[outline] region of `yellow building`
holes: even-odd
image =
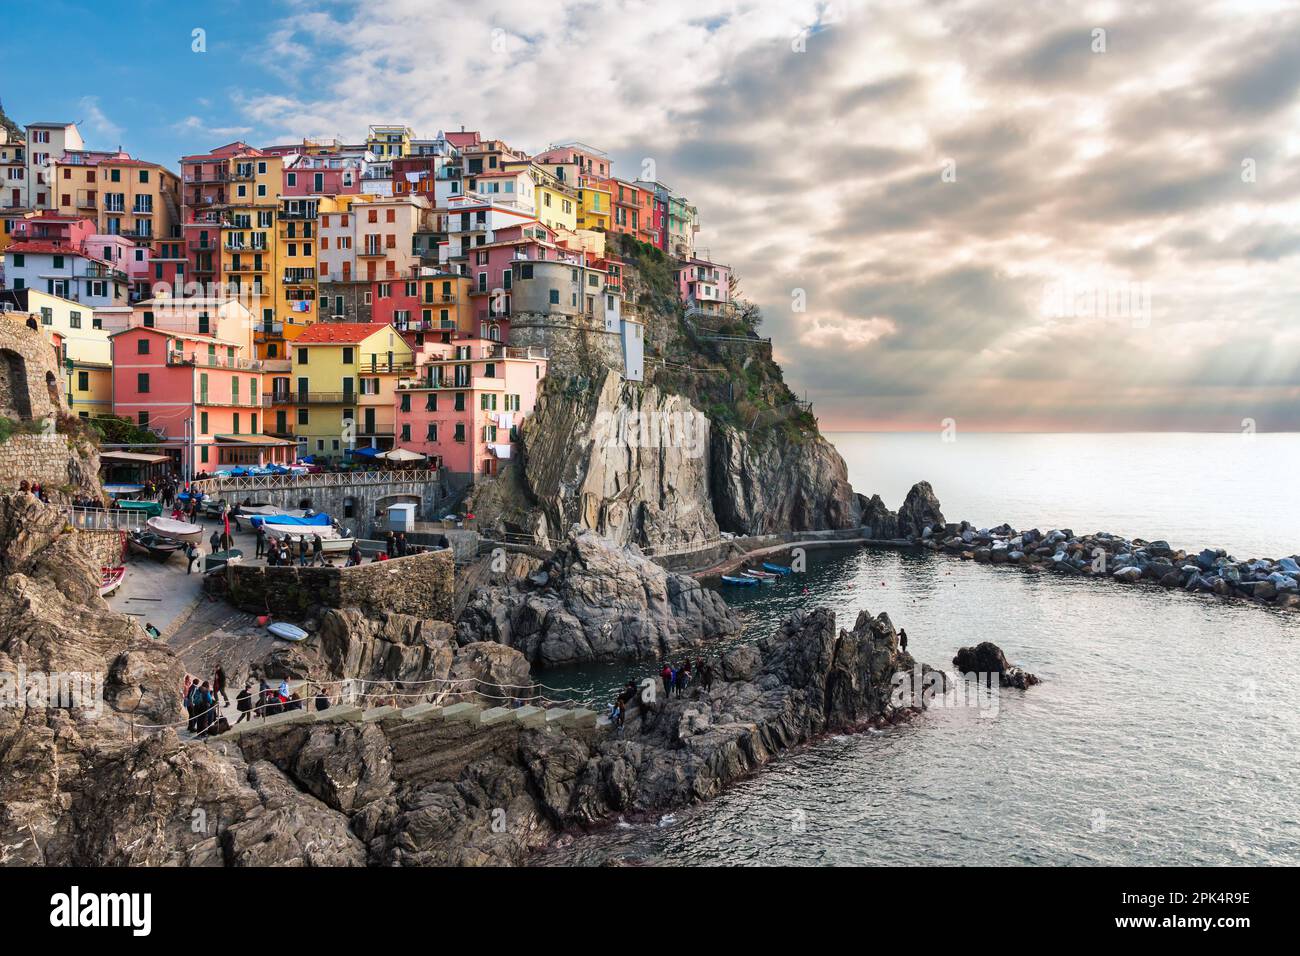
[[[279,259],[280,243],[277,230],[277,214],[280,210],[283,159],[277,155],[234,155],[226,160],[228,181],[225,205],[220,212],[221,252],[221,277],[228,293],[238,298],[251,311],[258,331],[259,358],[269,355],[268,343],[283,341],[282,328],[289,310],[282,286],[284,276]],[[283,345],[276,348],[277,354],[283,355]]]
[[[391,325],[380,323],[319,323],[303,331],[292,344],[292,400],[296,408],[293,432],[299,440],[299,454],[340,460],[349,448],[392,448],[395,430],[395,397],[397,383],[414,375],[414,357],[411,347]]]
[[[0,306],[8,320],[24,322],[33,315],[49,339],[58,342],[70,410],[83,419],[112,413],[112,383],[110,330],[104,329],[92,310],[83,304],[32,289],[0,291]]]
[[[180,178],[158,164],[135,159],[124,153],[82,151],[70,151],[52,164],[53,207],[61,214],[94,219],[99,234],[121,235],[143,242],[179,237],[180,207]]]
[[[612,190],[608,181],[583,176],[579,181],[578,195],[579,205],[576,223],[576,229],[595,230],[608,230],[611,224],[612,206]]]
[[[577,201],[575,191],[568,187],[549,177],[543,177],[536,184],[535,190],[536,206],[536,219],[552,229],[574,231],[578,228],[577,221]]]
[[[399,125],[371,125],[369,130],[365,147],[380,161],[389,160],[407,155],[414,134],[410,128]]]

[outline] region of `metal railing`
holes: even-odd
[[[67,509],[68,523],[74,528],[80,530],[96,530],[133,531],[144,527],[149,516],[145,511],[71,507]]]
[[[439,481],[440,471],[432,469],[411,469],[346,472],[326,472],[302,475],[267,475],[201,479],[191,483],[194,489],[216,497],[256,490],[293,490],[317,487],[346,487],[369,486],[396,483],[409,484]]]

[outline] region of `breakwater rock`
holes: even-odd
[[[591,531],[574,528],[563,546],[537,570],[522,580],[479,588],[469,600],[457,623],[460,642],[493,641],[519,649],[529,661],[549,666],[588,661],[642,659],[676,655],[737,631],[740,626],[722,596],[690,577],[669,572],[631,548],[620,547]]]
[[[1081,535],[1069,528],[1019,530],[1006,523],[991,527],[978,526],[968,521],[946,522],[928,482],[915,484],[897,515],[888,511],[878,496],[862,498],[866,536],[876,540],[912,544],[982,563],[1013,565],[1029,571],[1109,579],[1127,585],[1144,584],[1251,601],[1289,609],[1300,609],[1300,556],[1238,560],[1223,549],[1186,550],[1173,548],[1167,540],[1130,538],[1104,531]]]
[[[1014,687],[1022,690],[1042,682],[1040,678],[1009,662],[1001,648],[991,642],[983,642],[973,647],[964,647],[959,649],[953,659],[953,664],[960,673],[988,674],[997,673],[1001,687]]]

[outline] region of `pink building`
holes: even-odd
[[[514,456],[518,425],[534,408],[547,363],[538,350],[512,348],[484,339],[463,339],[450,344],[427,344],[429,354],[418,379],[397,389],[396,446],[421,452],[453,473],[471,477],[496,475],[501,465]]]
[[[698,314],[718,314],[726,310],[730,303],[730,267],[712,262],[705,258],[689,258],[681,261],[677,273],[680,295],[688,311]]]
[[[299,154],[286,158],[283,169],[282,197],[355,195],[360,193],[364,163],[360,156],[346,156],[331,154]]]
[[[184,474],[191,475],[237,465],[256,465],[292,461],[294,443],[261,434],[262,376],[260,363],[249,359],[245,347],[218,337],[135,325],[110,335],[112,354],[112,389],[114,414],[128,418],[182,445],[171,450]]]

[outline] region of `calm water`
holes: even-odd
[[[859,493],[879,493],[889,508],[897,510],[913,482],[929,480],[949,521],[966,519],[982,527],[1008,522],[1019,529],[1065,527],[1081,533],[1103,530],[1131,537],[1163,538],[1176,547],[1224,547],[1237,558],[1285,556],[1300,551],[1300,513],[1295,490],[1300,474],[1300,434],[1012,434],[958,433],[955,441],[945,442],[936,434],[834,433],[827,436],[845,458],[851,482]]]
[[[723,591],[747,623],[743,640],[757,639],[794,607],[826,605],[849,627],[859,610],[884,611],[909,632],[911,651],[930,664],[948,666],[957,647],[989,638],[1047,682],[1028,692],[1002,691],[996,716],[986,719],[969,710],[933,709],[909,726],[822,741],[775,763],[711,803],[647,823],[614,825],[536,859],[542,864],[595,864],[615,856],[664,865],[879,864],[1300,864],[1300,716],[1300,615],[1168,592],[1125,588],[968,563],[945,556],[868,550],[811,551],[808,574],[757,589]],[[1061,525],[1167,537],[1174,545],[1216,541],[1240,555],[1254,550],[1272,555],[1297,551],[1297,507],[1286,505],[1279,475],[1294,474],[1296,436],[1259,436],[1250,454],[1265,473],[1253,475],[1220,436],[962,436],[964,450],[926,449],[918,436],[834,436],[849,461],[854,487],[879,491],[892,508],[916,478],[931,480],[948,514],[988,523]],[[590,668],[545,676],[602,691],[645,669]]]

